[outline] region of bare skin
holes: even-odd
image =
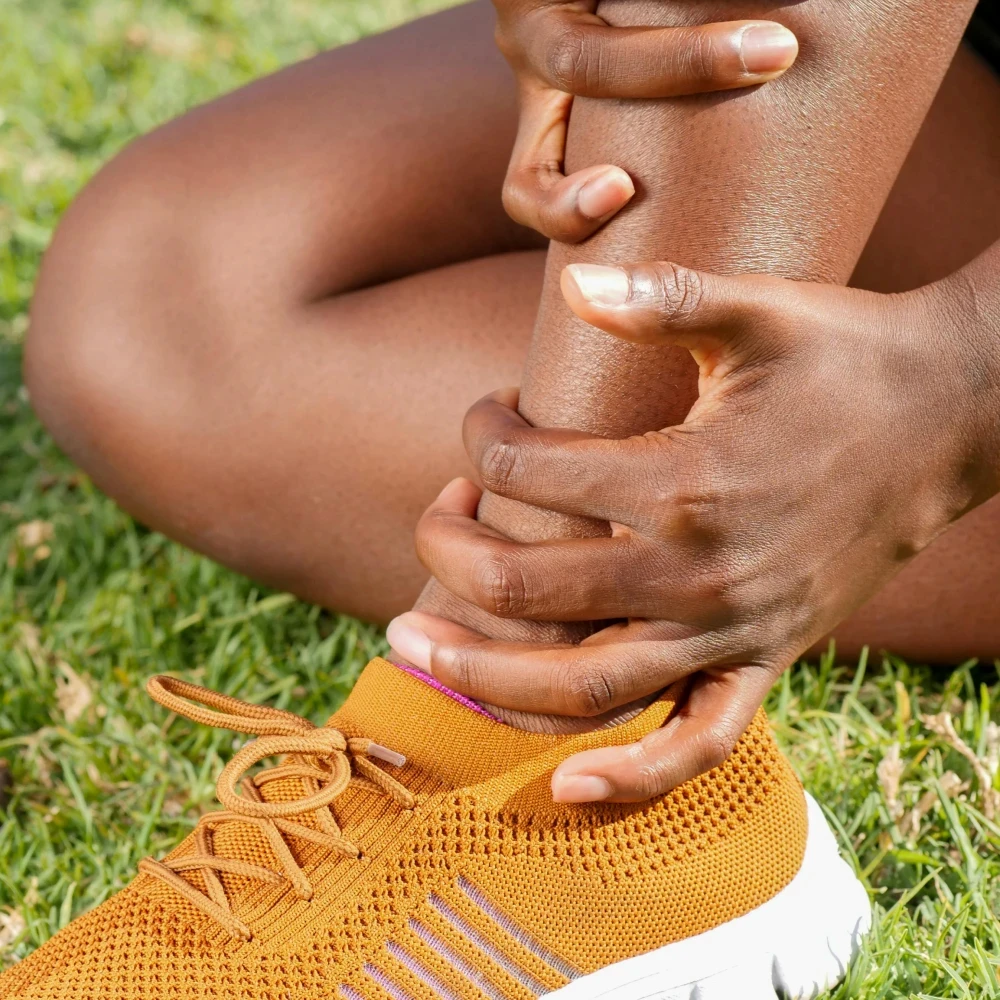
[[[574,96],[596,98],[662,98],[722,91],[763,84],[777,78],[791,66],[799,50],[795,34],[779,23],[757,18],[665,26],[645,25],[612,26],[598,12],[598,0],[568,3],[563,0],[494,0],[497,11],[496,40],[516,74],[520,108],[518,134],[504,186],[504,204],[512,218],[560,243],[576,243],[596,232],[636,193],[629,174],[613,164],[590,164],[566,177],[563,173],[566,136]]]
[[[426,577],[412,553],[411,532],[422,510],[451,475],[470,472],[458,433],[464,410],[487,390],[518,381],[542,282],[541,240],[507,221],[497,198],[516,124],[513,85],[492,43],[490,10],[474,5],[327,55],[192,114],[136,146],[117,161],[73,208],[48,255],[37,295],[28,350],[28,380],[37,408],[64,447],[113,495],[146,522],[239,569],[332,607],[383,621],[409,606]],[[963,263],[1000,233],[997,121],[1000,87],[972,55],[960,54],[863,257],[855,283],[885,290],[916,286]],[[920,658],[949,659],[1000,649],[991,597],[1000,587],[1000,510],[993,503],[965,519],[837,633],[848,653],[864,642]],[[947,211],[911,210],[945,198]]]
[[[461,419],[468,406],[500,381],[518,381],[540,293],[544,239],[508,219],[499,196],[518,120],[513,82],[492,38],[493,11],[482,3],[442,14],[316,58],[207,105],[138,141],[103,170],[69,209],[45,258],[34,298],[25,372],[34,405],[58,441],[101,487],[144,522],[251,576],[338,610],[381,622],[411,605],[427,577],[413,553],[413,527],[443,482],[470,466],[462,451]]]
[[[567,309],[558,285],[566,263],[670,260],[722,272],[752,271],[822,281],[847,282],[947,67],[973,5],[936,7],[891,1],[857,6],[794,5],[780,14],[811,56],[765,87],[735,95],[689,97],[679,101],[576,101],[567,137],[568,169],[619,159],[642,194],[579,249],[552,245],[538,319],[517,408],[534,427],[566,428],[616,440],[682,424],[697,395],[697,372],[686,353],[674,347],[605,337]],[[814,609],[823,583],[809,572],[801,583],[790,565],[780,600],[755,577],[756,557],[733,564],[728,545],[694,561],[681,526],[714,539],[714,472],[681,464],[686,436],[661,435],[673,448],[618,471],[664,498],[664,512],[678,519],[665,559],[649,558],[640,533],[609,538],[612,504],[598,505],[598,519],[579,517],[595,505],[552,503],[545,511],[487,491],[478,505],[478,519],[493,535],[444,587],[433,579],[415,607],[499,640],[567,645],[582,662],[586,653],[573,645],[602,627],[601,619],[632,615],[634,608],[588,600],[583,591],[608,583],[608,552],[627,549],[635,556],[622,561],[645,587],[675,598],[677,613],[629,625],[629,631],[685,649],[686,667],[669,657],[677,675],[713,666],[717,656],[689,641],[716,610],[715,592],[755,591],[762,599],[758,614],[741,603],[736,612],[748,637],[724,667],[697,673],[669,724],[628,751],[627,774],[560,767],[552,778],[557,800],[646,799],[719,764],[728,756],[775,677],[757,661],[781,659],[784,667],[810,644],[758,656],[756,636],[775,619],[808,619],[773,631],[819,638],[811,623],[839,619]],[[526,717],[524,698],[496,702],[515,723],[553,731],[620,717],[619,691],[640,686],[622,683],[622,671],[592,664],[588,669],[562,671],[572,704],[585,709],[560,716]],[[738,4],[678,6],[639,2],[599,6],[597,12],[619,25],[673,24],[752,13]],[[548,587],[575,603],[577,614],[533,615],[540,566],[554,549],[562,552],[561,571]],[[412,662],[427,667],[428,634],[405,615],[388,630],[392,647]],[[863,551],[836,564],[845,579],[828,581],[835,594],[869,580],[866,597],[899,566],[856,573],[858,560],[892,561]],[[806,549],[785,554],[805,560],[812,546],[836,547],[836,520],[812,525]],[[687,280],[678,280],[667,298],[688,302]],[[528,496],[563,495],[543,470],[544,487]],[[732,448],[715,454],[732,480]],[[857,523],[879,517],[875,494]],[[704,608],[692,617],[684,609],[700,595]],[[544,713],[551,708],[540,698],[530,709]],[[603,652],[591,646],[585,657],[593,662]],[[918,451],[903,459],[915,465],[924,458]],[[926,539],[909,541],[910,551],[919,551]],[[829,438],[837,434],[836,419],[825,427]],[[792,408],[788,427],[799,423]],[[624,580],[616,592],[632,592]]]
[[[387,632],[397,652],[462,694],[513,710],[584,717],[605,713],[661,691],[695,671],[679,714],[635,746],[590,751],[560,763],[552,787],[569,801],[649,798],[683,779],[690,747],[727,745],[744,731],[775,680],[809,647],[953,522],[1000,488],[1000,242],[955,275],[915,291],[891,296],[757,275],[721,277],[659,262],[628,266],[570,265],[562,274],[564,297],[577,316],[628,343],[686,346],[699,366],[699,397],[682,424],[624,440],[530,426],[517,412],[517,392],[496,392],[472,408],[464,423],[467,446],[488,489],[508,499],[609,522],[615,531],[603,538],[518,542],[502,536],[474,517],[482,491],[461,477],[447,486],[417,526],[418,547],[437,581],[492,611],[495,591],[478,592],[479,567],[501,560],[510,583],[503,610],[531,620],[612,621],[579,643],[493,640],[446,619],[410,612],[391,622]],[[812,457],[809,474],[788,475],[804,452]],[[841,392],[863,370],[865,393]],[[710,738],[698,729],[711,718]]]

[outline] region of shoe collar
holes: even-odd
[[[328,723],[348,736],[363,736],[406,756],[409,763],[434,775],[451,787],[482,785],[507,774],[518,788],[556,767],[563,759],[585,750],[636,742],[665,723],[675,706],[677,689],[671,689],[632,719],[622,724],[579,734],[557,735],[535,733],[512,727],[466,707],[453,698],[384,659],[376,658],[365,668],[347,701]]]

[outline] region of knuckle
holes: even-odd
[[[486,489],[497,494],[506,496],[517,487],[522,472],[521,446],[509,437],[505,436],[492,440],[483,448],[477,464],[477,470]]]
[[[446,675],[449,683],[454,689],[465,693],[479,691],[480,689],[477,684],[478,672],[475,662],[465,650],[458,650],[444,663],[435,663],[435,671]]]
[[[787,589],[784,585],[774,588],[774,568],[755,543],[743,544],[733,541],[721,546],[712,545],[687,567],[687,592],[702,610],[702,620],[705,625],[728,631],[730,649],[738,648],[742,657],[756,657],[762,655],[777,635],[787,634],[786,619],[790,616],[784,607],[788,602]],[[791,613],[796,622],[801,617],[802,612],[796,610]]]
[[[663,320],[673,322],[682,321],[694,315],[701,305],[705,292],[703,279],[699,272],[671,263],[665,263],[658,268],[656,273],[657,289],[661,300]]]
[[[705,36],[699,31],[689,31],[677,59],[677,73],[680,77],[691,80],[711,80],[715,69],[715,61],[711,47],[706,43]]]
[[[670,535],[676,526],[677,510],[683,503],[684,491],[673,470],[652,470],[649,484],[646,491],[646,499],[658,535]]]
[[[563,202],[552,188],[562,177],[560,162],[540,161],[529,167],[523,167],[511,173],[505,181],[502,193],[502,202],[506,213],[512,220],[535,230],[550,239],[564,243],[576,243],[585,238],[593,227],[591,223],[579,216],[575,207]]]
[[[693,539],[705,543],[718,542],[725,531],[720,526],[720,509],[724,503],[718,495],[700,484],[683,484],[676,499],[678,518],[684,532]]]
[[[683,75],[704,83],[712,84],[722,82],[717,48],[711,35],[703,31],[693,30],[688,35],[684,49],[683,62]]]
[[[701,754],[701,763],[706,771],[722,765],[727,760],[734,750],[737,740],[728,727],[724,726],[715,726],[708,730],[702,738],[700,750]]]
[[[570,93],[577,93],[587,76],[587,59],[583,36],[579,31],[571,27],[562,30],[552,43],[546,55],[546,72],[549,82],[558,89]]]
[[[585,717],[598,716],[615,706],[615,691],[608,671],[598,665],[572,671],[569,676],[567,687],[567,702],[574,715]]]
[[[702,454],[693,458],[685,475],[677,483],[674,500],[686,528],[690,533],[706,540],[718,541],[723,532],[719,526],[726,523],[725,513],[729,509],[733,495],[733,487],[729,473],[715,468],[711,459]]]
[[[514,63],[521,50],[515,33],[510,30],[510,26],[505,18],[499,16],[494,32],[494,41],[499,51],[509,63]]]
[[[703,559],[694,572],[692,582],[694,590],[700,599],[715,606],[730,604],[734,580],[728,561],[714,554]]]
[[[719,537],[723,511],[733,495],[729,472],[716,466],[710,450],[699,446],[697,426],[693,424],[670,429],[671,462],[658,462],[651,470],[642,492],[651,528],[657,537],[664,538],[682,534],[693,538],[713,539]]]
[[[636,771],[634,786],[635,794],[644,800],[652,798],[660,794],[663,784],[662,769],[655,764],[641,764]]]
[[[473,591],[475,603],[484,610],[499,618],[518,618],[527,617],[528,603],[525,577],[515,559],[508,553],[496,547],[488,556],[477,563],[473,572]]]
[[[534,228],[549,239],[563,244],[578,244],[593,230],[593,220],[584,220],[575,207],[567,207],[556,200],[544,203],[535,221]]]
[[[469,647],[455,649],[445,663],[434,662],[435,674],[449,686],[468,696],[489,699],[501,696],[504,688],[503,679],[492,669],[489,655],[476,644]]]
[[[502,190],[502,203],[505,211],[510,218],[522,224],[529,225],[534,221],[532,213],[529,211],[530,193],[520,173],[512,170],[505,179]]]
[[[433,572],[439,559],[443,557],[447,550],[447,544],[454,527],[443,512],[431,509],[424,512],[418,522],[414,534],[414,542],[416,554],[421,563]]]
[[[430,569],[430,563],[433,561],[436,549],[435,542],[429,526],[429,520],[426,512],[418,522],[414,536],[414,546],[417,557],[421,564]]]
[[[725,551],[706,554],[696,560],[690,570],[689,594],[697,601],[702,610],[704,622],[716,628],[746,630],[732,636],[733,641],[739,638],[741,650],[747,655],[756,652],[759,640],[751,642],[754,633],[769,628],[765,623],[773,621],[772,601],[760,579],[762,568],[755,555],[730,544]]]
[[[634,757],[634,769],[631,785],[636,796],[643,799],[648,799],[658,795],[677,782],[671,780],[669,760],[661,753],[658,740],[647,737],[636,746],[636,753]]]

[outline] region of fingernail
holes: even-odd
[[[764,24],[750,27],[743,31],[740,40],[740,57],[744,70],[750,74],[763,74],[779,72],[788,68],[795,60],[798,50],[798,44],[795,34],[779,24]]]
[[[634,185],[626,172],[617,168],[611,168],[588,180],[577,193],[577,205],[581,213],[589,219],[598,219],[621,208],[635,193]]]
[[[617,306],[625,303],[629,297],[630,284],[628,274],[619,268],[590,264],[571,264],[566,267],[581,293],[588,301],[601,305]]]
[[[392,649],[412,665],[426,672],[431,673],[431,655],[432,643],[428,636],[408,620],[405,614],[392,620],[386,630],[386,635]]]
[[[578,803],[602,801],[610,797],[614,791],[611,785],[606,779],[598,776],[584,775],[566,775],[554,774],[552,781],[552,792],[554,801],[561,802]]]

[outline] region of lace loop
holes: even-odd
[[[232,811],[253,818],[284,817],[318,810],[329,805],[341,794],[351,780],[351,763],[346,755],[347,739],[336,730],[316,730],[309,735],[295,736],[263,736],[249,743],[241,749],[223,769],[217,782],[216,791],[221,804]],[[290,803],[269,803],[247,799],[236,793],[235,788],[245,772],[267,758],[286,754],[330,759],[333,769],[322,786],[311,795]]]
[[[368,759],[373,756],[393,764],[405,764],[405,757],[365,738],[348,738],[333,728],[317,727],[308,720],[279,709],[248,703],[175,678],[159,676],[151,678],[146,687],[149,696],[169,710],[201,724],[253,734],[259,737],[242,747],[223,769],[215,789],[224,810],[202,816],[195,830],[195,852],[162,862],[148,857],[140,862],[139,870],[164,882],[208,916],[216,920],[234,936],[250,941],[253,932],[233,912],[220,874],[255,879],[272,885],[288,881],[296,895],[305,900],[312,898],[313,888],[285,838],[305,841],[354,859],[361,851],[342,834],[330,805],[350,785],[386,794],[404,809],[412,809],[417,799],[408,789]],[[255,826],[268,843],[282,871],[214,854],[212,840],[217,827],[234,822]],[[291,802],[267,802],[259,790],[275,780],[300,780],[304,796]],[[249,778],[246,772],[269,757],[282,756],[284,761]],[[181,872],[200,871],[205,883],[204,892],[181,876]],[[292,816],[312,815],[317,827],[293,821]]]
[[[170,676],[159,675],[150,678],[146,685],[146,691],[153,700],[169,710],[199,724],[260,736],[307,734],[315,728],[311,722],[293,713],[267,706],[255,705]],[[210,709],[222,709],[221,713]]]

